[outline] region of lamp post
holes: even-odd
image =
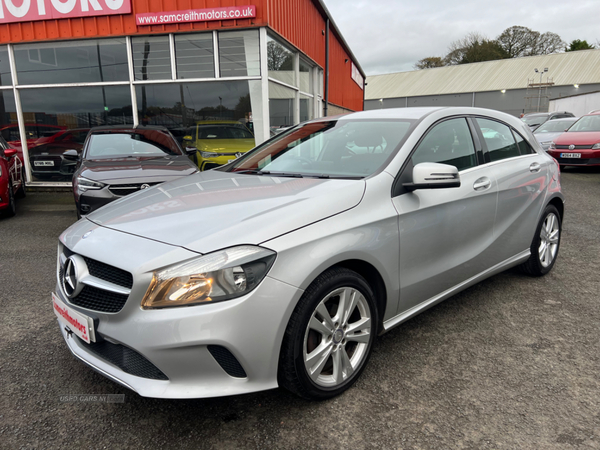
[[[548,72],[548,68],[544,68],[542,72],[541,68],[539,71],[536,67],[534,70],[535,73],[539,73],[540,74],[539,93],[538,99],[537,112],[541,111],[540,110],[540,106],[542,91],[542,80],[543,74]]]

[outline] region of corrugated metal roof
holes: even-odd
[[[548,74],[544,74],[543,83],[548,76],[557,85],[584,84],[600,83],[600,49],[571,52],[483,62],[372,76],[366,78],[365,100],[376,99],[490,91],[506,89],[527,89],[527,79],[533,79],[539,84],[539,75],[534,72],[535,68],[540,69],[549,68]]]

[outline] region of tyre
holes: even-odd
[[[21,185],[15,196],[17,197],[15,198],[25,198],[26,196],[25,180],[26,180],[25,176],[25,172],[22,168],[21,171]]]
[[[378,323],[378,313],[373,292],[365,279],[355,272],[344,268],[333,268],[320,275],[306,290],[295,309],[285,332],[279,361],[278,380],[281,386],[304,398],[320,400],[330,398],[340,394],[349,388],[358,378],[366,366],[377,334]]]
[[[8,194],[9,198],[8,207],[1,213],[6,217],[11,217],[15,216],[16,212],[16,204],[14,195],[13,190],[12,182],[9,180],[8,190]]]
[[[530,248],[531,252],[530,258],[521,266],[522,271],[531,276],[540,276],[544,275],[550,271],[555,263],[559,251],[562,228],[561,218],[557,208],[552,205],[548,205],[545,209],[538,225]]]

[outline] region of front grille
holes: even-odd
[[[246,378],[247,374],[239,362],[231,352],[226,348],[222,346],[216,345],[207,345],[208,349],[213,357],[228,375],[238,378]]]
[[[131,194],[140,190],[142,185],[146,185],[149,187],[159,184],[159,182],[154,182],[150,183],[127,184],[117,185],[109,185],[109,191],[116,195],[121,196],[125,196]]]
[[[591,149],[592,145],[575,145],[573,150],[578,149]],[[556,145],[556,149],[569,149],[569,145]]]
[[[79,294],[75,297],[68,299],[71,304],[84,308],[95,311],[107,313],[117,313],[123,308],[128,298],[128,295],[113,292],[101,289],[93,286],[85,285]],[[83,257],[87,265],[90,275],[126,288],[131,289],[133,282],[132,275],[128,272],[86,257]],[[61,287],[63,280],[63,267],[59,267],[59,280]],[[73,253],[64,246],[64,255],[70,257]]]
[[[207,162],[202,165],[202,169],[200,169],[204,171],[219,167],[222,165],[210,162]]]
[[[87,344],[83,344],[85,349],[89,349],[91,353],[104,360],[116,366],[128,374],[144,378],[158,380],[168,380],[168,377],[159,369],[144,357],[135,351],[129,348],[119,344],[115,344],[105,341]]]
[[[563,158],[557,157],[559,158],[555,158],[561,166],[562,165],[583,165],[594,164],[592,165],[600,164],[600,158],[587,159],[575,158]]]
[[[131,273],[89,258],[83,257],[88,267],[89,273],[93,276],[129,289],[133,286],[133,279]]]

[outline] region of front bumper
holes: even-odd
[[[548,154],[550,155],[558,161],[559,165],[578,166],[593,166],[600,165],[600,150],[584,149],[565,150],[561,149],[557,149],[555,150],[548,150]],[[561,153],[580,153],[582,158],[561,158]]]
[[[166,376],[167,380],[134,375],[114,359],[101,357],[87,344],[75,336],[70,336],[65,330],[66,323],[59,319],[60,328],[71,353],[102,374],[146,397],[165,398],[196,398],[226,396],[277,388],[277,372],[280,348],[288,321],[303,291],[295,287],[267,276],[251,293],[237,299],[202,305],[151,310],[141,309],[141,301],[150,283],[153,270],[198,256],[198,254],[185,249],[100,227],[83,218],[61,236],[62,244],[78,254],[105,264],[110,264],[133,274],[133,285],[127,300],[118,312],[110,313],[89,310],[70,303],[57,282],[56,295],[71,308],[94,319],[97,342],[104,339],[116,347],[126,347],[139,355]],[[239,362],[246,376],[231,376],[210,350],[208,346],[218,346],[226,349]]]

